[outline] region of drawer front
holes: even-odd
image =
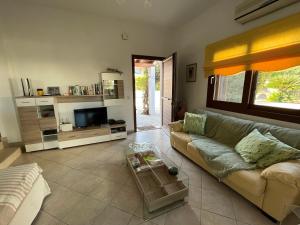
[[[26,152],[30,152],[34,151],[43,150],[43,143],[38,143],[34,144],[31,144],[25,145]]]
[[[37,98],[36,100],[36,104],[40,106],[43,105],[53,105],[54,103],[54,98],[52,97],[44,97],[40,98]]]
[[[43,145],[44,149],[49,149],[58,148],[59,146],[59,145],[58,141],[51,141],[49,142],[44,142]]]
[[[57,123],[55,118],[40,118],[39,121],[40,129],[42,130],[57,129]]]
[[[17,100],[16,98],[16,103],[17,107],[22,107],[35,106],[36,104],[36,99],[34,98],[18,98]]]
[[[25,121],[29,122],[38,121],[38,115],[36,111],[31,111],[25,112],[27,111],[20,112],[19,110],[19,116],[21,121]]]
[[[87,138],[92,137],[96,137],[100,136],[109,135],[110,134],[110,130],[107,128],[103,128],[99,129],[95,129],[82,131],[64,132],[59,133],[59,141],[63,141],[79,139]]]
[[[22,133],[25,133],[35,131],[40,131],[40,128],[38,120],[30,121],[22,120],[20,126],[21,124]]]
[[[94,137],[84,138],[73,140],[71,140],[59,141],[59,148],[67,148],[77,146],[85,145],[90,144],[103,142],[111,140],[110,139],[110,135],[104,135],[102,136]]]
[[[23,133],[22,132],[22,137],[24,144],[31,144],[38,143],[42,142],[41,132],[39,131],[27,131]]]
[[[121,132],[119,133],[111,134],[111,140],[115,140],[127,138],[127,132]]]

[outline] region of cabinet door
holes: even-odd
[[[31,107],[19,107],[18,109],[20,120],[21,131],[23,142],[26,144],[31,144],[43,142],[42,141],[40,129],[38,118],[37,107],[33,106],[29,106]]]

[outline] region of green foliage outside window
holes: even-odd
[[[300,104],[300,66],[297,67],[294,67],[286,70],[271,72],[260,72],[258,76],[256,95],[256,99],[260,99],[267,102],[289,103],[293,103]]]

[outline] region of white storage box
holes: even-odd
[[[73,129],[73,125],[71,124],[61,124],[60,126],[60,130],[64,132],[68,131],[72,131]]]

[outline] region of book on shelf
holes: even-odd
[[[88,86],[83,86],[79,85],[69,86],[69,95],[78,96],[86,96],[101,95],[101,87],[100,83],[96,83]]]

